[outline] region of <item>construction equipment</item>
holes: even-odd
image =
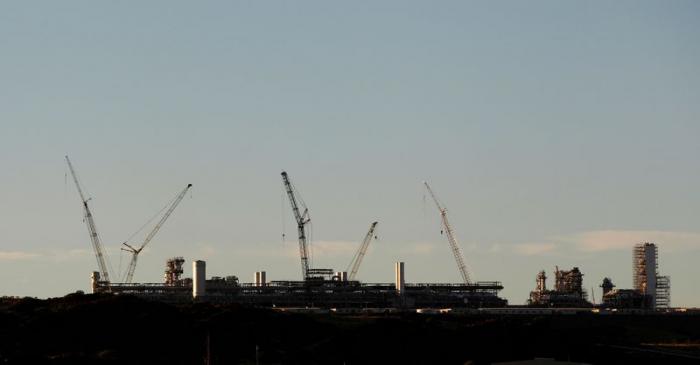
[[[298,204],[295,194],[295,190],[290,181],[287,173],[283,171],[281,174],[287,195],[288,195],[295,219],[297,223],[298,231],[299,248],[300,252],[302,276],[305,281],[309,278],[309,260],[307,236],[306,231],[306,227],[310,222],[310,216],[307,208],[302,199],[300,199]],[[303,210],[303,214],[299,208],[300,203]]]
[[[96,257],[101,276],[101,281],[110,282],[109,272],[104,252],[100,238],[96,228],[95,222],[89,207],[88,202],[93,198],[86,198],[84,194],[72,164],[68,156],[65,156],[65,158],[75,183],[83,205],[84,221],[87,226],[92,244]]]
[[[375,229],[378,223],[379,222],[373,222],[370,227],[365,237],[360,246],[356,252],[351,262],[346,271],[350,272],[349,276],[349,280],[351,281],[355,280],[356,275],[363,258],[365,255],[370,242],[374,236]]]
[[[140,247],[136,248],[126,242],[122,244],[127,247],[121,249],[133,253],[127,270],[124,283],[131,283],[134,275],[139,254],[154,237],[175,209],[185,196],[187,192],[192,186],[192,184],[188,184],[175,198],[169,208],[152,230],[146,237]]]
[[[449,243],[457,264],[460,273],[465,284],[471,284],[470,276],[467,269],[461,252],[456,239],[454,235],[454,231],[449,223],[447,216],[447,210],[439,201],[427,182],[423,183],[432,197],[440,213],[443,227],[443,232],[445,232],[448,238]]]

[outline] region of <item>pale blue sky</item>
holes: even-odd
[[[672,276],[672,304],[700,307],[700,226],[700,169],[700,4],[696,1],[639,1],[327,2],[162,2],[26,1],[0,4],[0,179],[0,295],[54,296],[89,287],[89,274],[95,266],[76,191],[65,175],[64,154],[69,154],[92,197],[96,221],[116,269],[119,265],[118,245],[189,182],[195,187],[140,259],[136,280],[161,282],[164,258],[175,255],[208,260],[210,275],[234,274],[249,282],[255,270],[267,270],[270,280],[300,277],[292,217],[278,175],[285,168],[310,207],[314,225],[315,267],[344,268],[372,220],[379,220],[379,241],[373,243],[358,278],[374,282],[391,282],[393,261],[404,259],[409,281],[458,281],[459,276],[432,203],[423,204],[422,180],[428,180],[447,207],[474,277],[479,280],[501,280],[510,303],[524,303],[538,270],[577,266],[585,273],[585,287],[592,288],[608,275],[621,287],[631,287],[631,246],[641,240],[659,241],[661,272]],[[287,244],[280,242],[283,228],[288,235]]]

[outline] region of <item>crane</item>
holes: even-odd
[[[303,200],[299,199],[303,212],[301,212],[295,195],[295,191],[290,181],[287,173],[284,170],[281,174],[285,188],[290,201],[291,206],[297,225],[302,274],[303,279],[306,280],[309,276],[309,263],[308,246],[306,230],[306,225],[311,221],[308,209],[304,204]]]
[[[356,252],[351,262],[346,271],[350,271],[349,278],[350,282],[351,281],[355,280],[356,275],[362,260],[372,239],[374,236],[375,229],[378,223],[379,222],[374,221],[371,225],[365,237],[360,246]]]
[[[93,248],[95,253],[100,274],[101,274],[102,281],[110,282],[110,278],[103,247],[95,224],[94,219],[89,207],[88,203],[91,198],[86,198],[81,187],[76,173],[68,156],[65,156],[65,158],[79,194],[83,205],[84,221],[87,226]]]
[[[471,282],[470,277],[465,264],[464,260],[453,231],[452,227],[449,222],[447,216],[447,209],[441,205],[439,201],[427,182],[423,183],[432,197],[440,213],[443,227],[443,230],[446,234],[453,254],[464,283],[469,285]]]
[[[188,184],[175,198],[170,206],[150,233],[146,237],[140,247],[136,248],[126,242],[122,244],[127,247],[121,249],[133,253],[127,270],[125,278],[125,283],[131,283],[134,275],[139,254],[154,237],[181,201],[185,196],[187,192],[192,186],[192,184]]]

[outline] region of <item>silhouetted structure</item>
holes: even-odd
[[[530,293],[529,305],[540,307],[589,307],[592,305],[587,300],[587,296],[582,287],[582,279],[583,275],[577,266],[570,270],[561,270],[556,266],[555,273],[555,281],[554,290],[546,290],[546,274],[542,270],[536,277],[536,289]]]
[[[647,242],[635,245],[633,252],[633,285],[635,290],[652,298],[652,308],[666,308],[670,307],[670,277],[666,276],[659,276],[658,271],[658,253],[657,246],[653,243]]]

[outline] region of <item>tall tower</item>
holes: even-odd
[[[633,253],[633,281],[634,289],[651,297],[652,308],[666,308],[670,306],[670,278],[658,275],[658,255],[657,246],[653,243],[648,242],[635,245]]]

